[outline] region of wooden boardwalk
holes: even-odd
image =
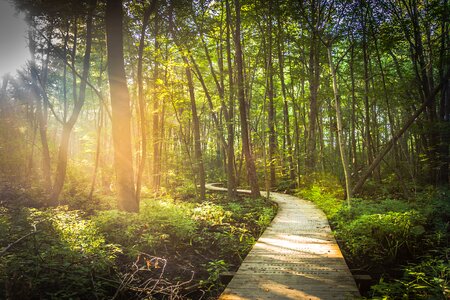
[[[325,214],[311,202],[289,195],[278,193],[270,193],[271,200],[275,201],[278,205],[278,212],[271,224],[260,237],[219,299],[224,300],[291,299],[354,299],[361,298],[358,289],[339,248],[333,236]],[[226,192],[226,189],[207,184],[207,189]],[[250,193],[246,189],[237,192]]]

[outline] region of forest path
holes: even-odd
[[[264,232],[242,263],[239,269],[220,297],[219,300],[294,299],[353,299],[361,297],[351,273],[333,236],[325,214],[311,202],[289,195],[271,192],[269,197],[278,204],[278,212],[271,224]],[[206,188],[213,191],[226,191],[226,188],[218,187],[213,184],[207,184]],[[251,193],[247,190],[238,190],[239,193]]]

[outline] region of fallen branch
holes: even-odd
[[[441,89],[443,84],[450,76],[450,68],[443,77],[440,84],[436,87],[426,100],[422,104],[406,122],[403,126],[387,143],[374,160],[370,165],[364,172],[357,182],[352,190],[353,195],[357,193],[362,187],[366,181],[370,176],[374,170],[381,162],[386,154],[391,150],[394,145],[422,113],[434,100],[437,94]]]
[[[21,237],[15,241],[11,243],[7,246],[3,248],[0,252],[0,256],[4,255],[5,253],[15,245],[21,242],[21,241],[34,234],[37,232],[36,227],[37,226],[33,225],[33,231]]]
[[[194,276],[194,272],[192,272],[191,278],[184,282],[178,282],[174,284],[163,278],[167,263],[166,259],[149,255],[145,253],[140,253],[130,267],[130,271],[122,275],[122,279],[116,292],[112,299],[116,299],[122,291],[130,291],[137,292],[137,296],[140,298],[145,298],[152,295],[160,294],[168,296],[168,299],[184,299],[182,292],[185,286],[192,282]]]

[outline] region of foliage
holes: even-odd
[[[432,256],[424,257],[418,264],[411,264],[405,267],[403,276],[397,280],[386,282],[383,279],[377,284],[372,287],[372,292],[374,297],[381,297],[384,299],[431,299],[447,299],[450,295],[450,266],[448,254],[450,249],[444,249]]]
[[[9,249],[5,248],[0,258],[0,286],[4,289],[0,294],[13,299],[28,299],[32,297],[55,299],[105,297],[112,288],[111,284],[101,279],[106,276],[114,278],[113,270],[115,259],[120,252],[116,245],[107,243],[93,222],[83,218],[83,214],[78,211],[70,211],[66,208],[61,207],[56,209],[45,209],[41,210],[29,208],[11,209],[2,209],[1,214],[1,243],[4,245],[18,242]],[[2,226],[7,223],[7,227]]]
[[[299,197],[302,197],[312,201],[330,218],[334,217],[338,211],[343,207],[344,201],[336,198],[332,195],[326,192],[323,188],[315,184],[310,187],[302,190],[298,193]]]
[[[329,192],[328,188],[313,184],[306,186],[298,193],[303,197],[314,202],[325,212],[331,223],[346,258],[353,268],[380,271],[386,275],[372,289],[372,296],[376,298],[381,297],[385,299],[405,299],[416,298],[427,299],[432,298],[447,299],[449,291],[449,275],[448,252],[449,238],[450,194],[448,188],[425,188],[408,201],[393,199],[352,199],[351,207],[347,207],[342,200],[336,199],[335,194]],[[395,274],[397,269],[402,269],[403,274],[400,278]]]
[[[200,284],[208,290],[209,290],[214,287],[216,288],[222,286],[222,285],[219,280],[220,276],[221,273],[228,270],[229,269],[229,265],[223,260],[213,260],[215,261],[211,261],[206,264],[206,269],[209,275],[207,279],[207,280],[200,281]]]
[[[179,244],[190,240],[194,231],[196,230],[196,225],[194,221],[191,217],[193,205],[189,203],[176,203],[169,198],[157,199],[149,199],[142,200],[140,213],[138,214],[123,212],[116,210],[100,211],[91,219],[110,242],[128,246],[127,250],[133,257],[138,251],[146,252],[152,249],[157,249],[165,244],[170,244],[175,247]]]
[[[222,225],[224,221],[227,222],[232,215],[232,211],[226,211],[222,206],[216,205],[210,202],[204,202],[196,206],[193,211],[193,218],[198,221],[202,221],[206,223],[211,226],[218,225]]]
[[[0,298],[23,299],[37,298],[52,299],[106,299],[118,292],[119,298],[127,299],[134,295],[133,286],[142,287],[150,280],[153,285],[158,283],[157,276],[163,276],[159,284],[178,287],[178,282],[190,281],[194,271],[194,279],[202,289],[212,295],[219,293],[223,286],[218,280],[220,272],[235,269],[254,243],[259,234],[275,215],[275,206],[263,199],[238,198],[234,201],[228,201],[225,195],[208,194],[208,201],[199,204],[198,199],[186,196],[184,200],[175,200],[169,197],[147,198],[142,200],[140,213],[135,214],[111,210],[93,210],[89,214],[78,210],[71,210],[66,206],[55,208],[29,208],[18,205],[0,206]],[[154,291],[162,291],[164,287],[158,287]],[[144,252],[159,256],[154,257]]]
[[[386,213],[372,214],[364,214],[354,220],[340,226],[337,232],[337,237],[344,241],[344,246],[352,258],[362,260],[366,263],[374,265],[377,264],[389,264],[411,256],[420,244],[418,243],[424,232],[424,218],[416,211],[413,210],[405,212],[394,212],[390,211]]]

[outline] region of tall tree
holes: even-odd
[[[271,12],[273,8],[273,1],[269,0],[268,5],[268,22],[267,26],[268,28],[267,33],[268,37],[267,54],[267,71],[268,83],[267,92],[269,101],[268,106],[268,118],[269,140],[269,147],[268,151],[269,157],[270,181],[270,187],[273,188],[276,186],[276,176],[275,172],[276,164],[276,156],[275,158],[277,143],[276,143],[275,120],[275,115],[274,92],[274,78],[273,74],[274,72],[272,52],[273,45],[272,28],[272,16]]]
[[[147,130],[146,107],[144,98],[143,77],[143,58],[145,42],[145,37],[146,29],[149,23],[149,19],[151,14],[155,9],[157,0],[152,0],[151,4],[145,9],[143,19],[140,38],[139,40],[138,53],[137,79],[138,91],[139,116],[140,120],[141,144],[138,169],[137,173],[136,184],[136,198],[139,203],[140,198],[142,183],[142,178],[144,170],[147,157]]]
[[[200,188],[200,199],[205,201],[205,173],[201,146],[200,127],[198,115],[197,110],[197,106],[195,100],[194,85],[192,77],[191,68],[190,70],[189,62],[185,56],[183,56],[183,60],[186,65],[186,69],[185,70],[188,83],[189,94],[191,107],[193,127],[194,139],[194,148],[196,169],[198,176]]]
[[[227,156],[228,160],[227,171],[227,180],[228,198],[231,199],[236,196],[236,185],[235,162],[234,140],[235,136],[234,118],[235,104],[235,100],[233,85],[234,87],[233,74],[233,69],[231,53],[231,33],[232,29],[231,16],[231,12],[229,0],[225,1],[226,9],[226,49],[227,57],[228,79],[228,115],[229,119],[227,125],[228,141]]]
[[[59,150],[54,183],[51,196],[51,201],[54,205],[58,204],[58,199],[64,185],[66,173],[70,138],[71,134],[80,114],[85,101],[87,81],[89,73],[92,42],[93,19],[93,15],[96,5],[96,0],[91,0],[86,18],[86,36],[85,51],[83,61],[83,67],[78,95],[75,93],[76,89],[76,76],[74,73],[74,105],[72,113],[67,121],[64,121]],[[74,50],[76,47],[76,41],[74,41]],[[73,70],[75,73],[75,68],[73,64]]]
[[[110,91],[112,115],[112,131],[114,150],[114,163],[117,177],[118,207],[122,210],[131,212],[135,212],[139,211],[139,202],[136,201],[134,185],[134,177],[132,161],[130,119],[131,115],[130,106],[130,100],[126,78],[124,64],[123,41],[123,9],[121,0],[107,0],[106,5],[106,12],[105,16],[107,44],[108,72]]]
[[[343,133],[343,127],[340,96],[337,80],[337,72],[334,64],[332,50],[332,41],[329,41],[327,47],[327,51],[329,63],[333,86],[333,90],[335,101],[335,106],[337,129],[337,136],[340,155],[341,159],[341,163],[343,168],[345,181],[345,186],[347,202],[350,207],[350,200],[352,196],[351,191],[350,173],[348,164],[347,153]]]
[[[251,143],[249,133],[248,120],[247,105],[245,97],[244,74],[244,67],[241,40],[241,8],[239,0],[235,0],[235,11],[236,15],[235,26],[235,56],[237,72],[237,84],[239,107],[241,126],[241,133],[243,153],[244,153],[246,163],[248,180],[250,185],[252,197],[260,197],[260,192],[255,165],[251,148]]]

